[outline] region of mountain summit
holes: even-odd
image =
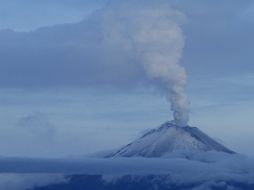
[[[138,139],[129,144],[110,154],[105,157],[132,157],[136,156],[153,158],[151,157],[161,157],[172,152],[177,151],[199,151],[204,152],[211,151],[215,151],[233,154],[234,152],[220,144],[204,133],[197,128],[188,126],[182,127],[177,126],[174,122],[167,122],[163,124],[158,128],[151,130]]]

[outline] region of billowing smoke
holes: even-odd
[[[143,64],[144,70],[149,79],[157,84],[162,85],[166,92],[168,100],[170,101],[175,123],[179,126],[183,126],[187,125],[188,119],[188,100],[185,92],[186,80],[186,73],[184,68],[179,63],[184,45],[184,37],[181,29],[181,25],[184,19],[184,15],[177,11],[172,9],[164,4],[160,6],[157,5],[140,3],[132,4],[137,1],[131,1],[131,3],[120,3],[103,11],[100,18],[103,20],[103,30],[105,40],[116,43],[127,49],[131,49],[136,52],[139,59],[139,62]],[[128,8],[130,5],[132,9]]]

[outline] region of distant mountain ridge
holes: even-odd
[[[200,151],[202,152],[213,151],[223,152],[226,153],[232,154],[236,153],[217,142],[213,139],[201,131],[196,127],[192,127],[188,126],[184,127],[179,127],[173,122],[167,122],[163,124],[158,128],[149,131],[141,137],[116,151],[111,153],[106,156],[107,158],[114,157],[145,157],[149,158],[156,157],[162,157],[173,152],[178,151]]]

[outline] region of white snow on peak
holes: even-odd
[[[110,154],[107,157],[163,157],[163,156],[176,151],[194,151],[192,152],[199,151],[203,152],[212,151],[216,151],[230,153],[235,153],[228,149],[211,138],[202,132],[198,128],[189,126],[183,127],[179,127],[174,124],[174,122],[167,122],[163,124],[158,128],[151,130],[145,134],[140,138],[129,144],[123,147],[117,151]]]

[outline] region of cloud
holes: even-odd
[[[28,52],[22,53],[23,46],[18,51],[24,62],[18,64],[28,64],[29,70],[25,67],[19,67],[18,73],[15,73],[15,84],[17,84],[17,78],[25,80],[24,83],[31,82],[36,86],[44,85],[45,79],[48,80],[48,85],[82,85],[87,86],[91,85],[112,86],[131,86],[136,87],[142,83],[148,83],[152,81],[159,83],[158,87],[164,90],[171,105],[171,108],[174,113],[174,119],[177,125],[187,125],[188,119],[188,101],[185,93],[186,79],[186,73],[184,68],[179,64],[184,46],[184,37],[181,27],[185,16],[179,11],[171,9],[168,3],[161,4],[142,1],[133,0],[129,2],[111,0],[107,6],[96,12],[87,20],[85,24],[93,25],[87,30],[82,27],[85,23],[81,23],[82,30],[73,30],[68,34],[58,35],[57,32],[61,33],[65,30],[70,30],[69,25],[66,29],[64,25],[54,32],[47,29],[43,29],[34,32],[34,38],[24,34],[16,38],[14,33],[7,32],[7,36],[14,34],[14,39],[9,39],[17,46],[16,42],[21,40],[28,48]],[[86,60],[89,55],[86,55],[87,51],[92,56]],[[8,38],[5,45],[10,45]],[[16,56],[13,61],[19,62]],[[77,50],[81,55],[74,54]],[[50,64],[50,66],[45,67],[45,64]],[[46,56],[50,60],[45,60]],[[26,74],[27,70],[31,72]],[[76,27],[81,24],[79,22]],[[100,56],[99,60],[96,58]]]
[[[3,31],[0,35],[1,41],[3,42],[0,48],[1,61],[0,84],[1,87],[25,87],[23,88],[62,86],[89,86],[104,85],[122,86],[135,85],[135,83],[144,77],[141,66],[139,67],[131,53],[117,46],[113,46],[102,42],[101,37],[100,30],[94,26],[97,23],[91,25],[87,22],[83,22],[78,24],[64,25],[51,28],[42,29],[29,33],[16,33],[9,31]]]
[[[249,24],[238,19],[239,17],[249,4],[249,1],[232,3],[228,6],[227,0],[222,2],[220,7],[210,1],[187,2],[185,1],[140,1],[128,1],[128,3],[121,1],[110,1],[105,8],[95,12],[88,18],[78,23],[61,25],[43,28],[30,32],[25,33],[6,30],[0,32],[0,87],[21,87],[30,88],[34,87],[77,86],[89,87],[113,86],[119,88],[123,88],[136,87],[147,82],[147,78],[136,52],[130,46],[128,34],[133,28],[126,27],[128,31],[124,31],[124,38],[118,39],[116,35],[114,41],[110,38],[105,40],[105,35],[104,24],[109,28],[113,23],[109,20],[103,20],[103,15],[113,9],[116,13],[118,9],[131,14],[133,7],[137,9],[156,8],[163,6],[170,6],[186,14],[190,23],[184,26],[184,31],[187,41],[182,62],[187,66],[188,73],[192,73],[191,77],[195,77],[195,74],[204,74],[209,69],[209,75],[217,76],[221,74],[234,73],[241,71],[249,71],[253,64],[250,61],[252,55],[249,50],[253,49],[250,37],[254,29]],[[127,20],[122,19],[122,24],[128,26]],[[69,4],[69,0],[62,3]],[[237,48],[241,46],[246,48]]]
[[[0,38],[2,42],[0,49],[1,62],[0,67],[0,86],[5,87],[33,87],[66,86],[114,86],[126,88],[140,85],[140,83],[147,83],[147,77],[143,67],[139,62],[141,61],[133,45],[133,38],[135,27],[132,22],[135,16],[141,16],[136,14],[141,9],[149,11],[154,14],[160,10],[166,12],[162,5],[146,5],[146,3],[136,3],[139,1],[133,1],[130,3],[125,3],[113,3],[96,12],[88,19],[76,24],[67,24],[53,27],[43,28],[32,32],[24,33],[13,32],[8,30],[0,32]],[[123,17],[123,19],[113,20],[110,14],[116,14],[114,18]],[[149,17],[146,23],[153,22],[154,17]],[[176,20],[176,14],[170,13],[172,18]],[[135,10],[131,7],[133,4],[138,6]],[[122,28],[117,28],[119,23],[120,20]]]
[[[17,125],[20,127],[22,127],[22,130],[24,130],[34,135],[41,136],[49,138],[53,138],[54,137],[56,133],[56,129],[54,125],[50,123],[49,118],[48,120],[47,116],[42,113],[38,112],[36,112],[32,114],[24,117],[19,120]]]
[[[37,1],[27,0],[22,1],[16,0],[0,0],[0,28],[3,29],[7,28],[12,29],[19,31],[29,31],[44,26],[49,26],[57,24],[66,23],[78,22],[88,16],[92,12],[105,4],[107,0],[98,0],[94,1],[90,0],[83,0],[85,1],[75,0],[72,1],[66,0],[59,1],[55,0],[35,0]],[[42,14],[47,11],[47,14]]]
[[[35,187],[39,187],[53,184],[64,183],[68,182],[68,181],[63,175],[55,174],[0,174],[0,189],[7,190],[21,190],[30,189]]]
[[[194,187],[199,190],[208,189],[241,187],[241,185],[248,185],[253,188],[254,180],[253,181],[254,172],[253,157],[249,157],[241,155],[230,155],[223,153],[214,152],[186,153],[174,152],[167,158],[118,158],[110,159],[88,158],[77,159],[55,160],[31,159],[20,159],[0,158],[0,171],[3,172],[9,171],[10,172],[35,174],[36,183],[42,184],[43,183],[48,182],[47,174],[38,181],[37,180],[38,173],[43,172],[48,174],[48,177],[56,173],[61,173],[69,176],[75,174],[82,176],[86,179],[84,176],[89,175],[100,175],[106,184],[115,184],[127,178],[128,184],[137,182],[141,179],[148,179],[149,183],[152,177],[157,179],[159,183],[169,186],[180,187]],[[19,184],[21,180],[22,184],[26,181],[31,182],[29,177],[22,180],[16,179],[16,183]],[[50,182],[56,183],[57,175],[56,178],[51,179]],[[60,176],[60,184],[63,178]],[[75,179],[75,175],[70,177]],[[77,181],[73,180],[77,186]],[[8,174],[6,178],[8,179]]]

